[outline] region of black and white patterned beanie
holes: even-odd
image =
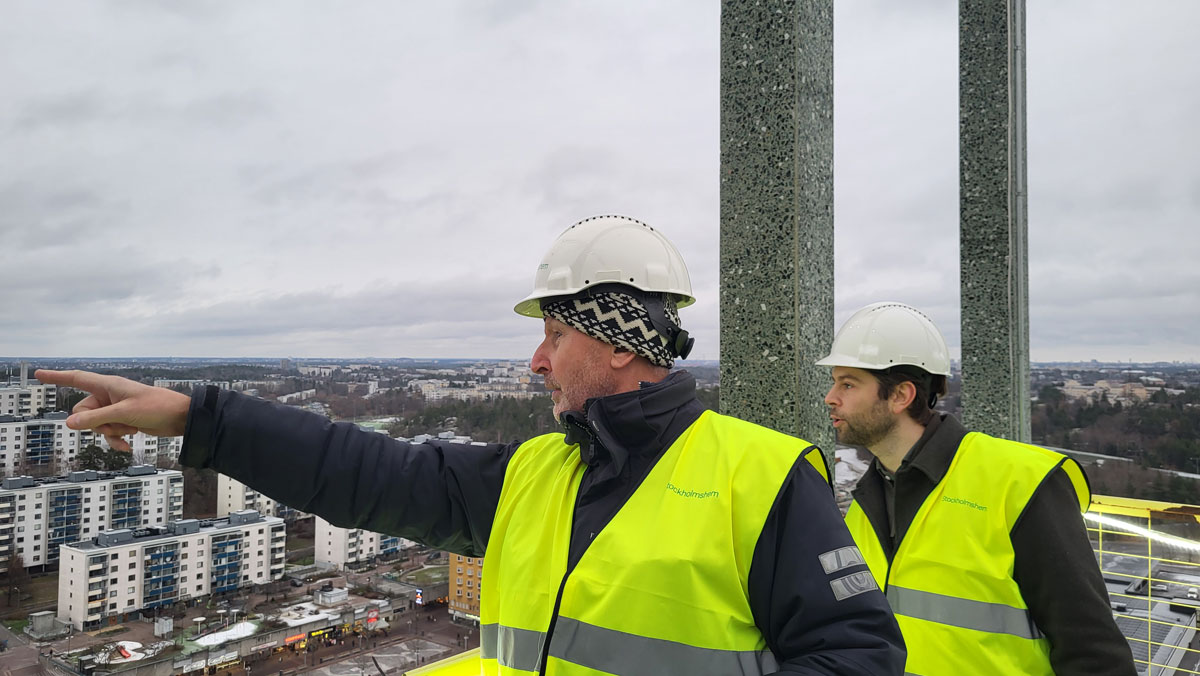
[[[627,350],[644,357],[654,364],[669,368],[673,366],[674,357],[668,345],[669,337],[656,330],[642,301],[635,296],[617,291],[604,291],[588,295],[544,299],[541,304],[543,313],[605,343]],[[680,325],[676,303],[666,298],[663,307],[668,320],[676,326]]]

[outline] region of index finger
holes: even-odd
[[[39,369],[34,372],[34,377],[43,383],[73,387],[90,392],[103,388],[103,383],[107,376],[80,370],[59,371],[44,369]]]

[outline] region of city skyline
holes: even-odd
[[[487,8],[456,1],[421,7],[367,2],[336,10],[274,2],[201,7],[139,2],[98,5],[76,2],[67,13],[32,2],[13,5],[0,29],[0,153],[20,161],[0,164],[0,309],[10,318],[0,336],[0,353],[29,358],[128,355],[470,358],[528,358],[541,327],[510,310],[528,292],[539,257],[557,233],[579,218],[610,211],[638,217],[668,233],[688,261],[698,303],[681,314],[701,360],[719,357],[718,275],[719,193],[719,10],[677,0],[657,3],[508,3]],[[1032,361],[1200,361],[1200,244],[1188,233],[1200,220],[1200,130],[1200,64],[1188,56],[1200,6],[1181,0],[1147,3],[1071,1],[1027,8],[1028,60],[1030,336]],[[897,9],[883,0],[835,6],[835,322],[869,301],[900,300],[927,310],[958,352],[957,4],[931,1]]]

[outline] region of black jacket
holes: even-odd
[[[1062,469],[1056,469],[1038,487],[1010,534],[1014,550],[1014,578],[1037,626],[1049,640],[1051,666],[1058,676],[1136,675],[1136,670],[1129,644],[1116,625],[1104,583],[1079,512],[1079,503],[1070,479]],[[932,418],[923,435],[905,457],[890,483],[876,458],[852,493],[868,518],[890,562],[922,504],[945,475],[967,431],[953,416],[943,415]]]
[[[463,555],[484,556],[508,461],[519,445],[409,444],[296,409],[208,387],[195,389],[181,456],[183,465],[214,468],[291,507],[318,514],[337,526],[360,528],[400,536]],[[836,601],[830,579],[867,569],[861,565],[826,575],[818,556],[853,544],[825,482],[806,460],[798,460],[777,496],[756,548],[748,578],[749,601],[757,624],[781,666],[778,674],[902,674],[905,655],[899,630],[882,593],[875,589]],[[632,494],[665,449],[703,413],[691,374],[679,371],[660,383],[643,385],[640,390],[588,401],[586,414],[564,414],[569,442],[581,444],[581,455],[586,465],[574,512],[569,565],[573,566],[592,540]]]

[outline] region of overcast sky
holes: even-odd
[[[667,232],[687,258],[698,303],[682,313],[701,358],[718,358],[719,3],[693,0],[432,2],[54,2],[5,2],[0,43],[0,356],[528,357],[542,328],[510,310],[528,291],[540,256],[557,233],[582,216],[615,212],[635,216]],[[1200,6],[1195,0],[1061,0],[1028,3],[1028,44],[1031,346],[1033,359],[1200,360],[1200,63],[1194,51]],[[957,52],[956,2],[836,2],[836,321],[869,301],[908,301],[929,311],[958,355]]]

